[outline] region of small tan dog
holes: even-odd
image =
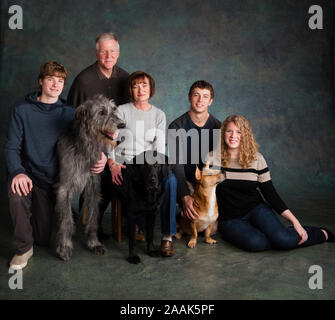
[[[216,188],[218,184],[224,180],[224,174],[219,170],[210,169],[207,162],[202,172],[197,166],[195,174],[196,182],[194,192],[192,195],[195,201],[199,205],[195,208],[199,216],[198,220],[192,221],[181,216],[178,218],[178,224],[179,230],[175,237],[179,239],[185,234],[192,235],[188,243],[188,247],[193,248],[196,246],[198,232],[205,231],[205,242],[209,244],[213,244],[217,241],[211,238],[212,233],[213,234],[218,216],[218,209],[216,197]]]

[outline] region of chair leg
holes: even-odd
[[[87,219],[87,207],[85,201],[84,204],[82,219],[82,225],[86,225]]]
[[[118,243],[121,243],[122,237],[122,211],[121,200],[119,199],[117,199],[117,230],[118,228],[117,235],[117,239]]]
[[[122,209],[121,200],[117,198],[113,198],[111,204],[112,224],[112,232],[114,239],[116,239],[118,243],[121,243],[122,239]]]
[[[116,207],[116,199],[114,198],[112,198],[111,203],[111,207],[112,223],[112,233],[114,239],[115,237],[116,230],[115,223]]]

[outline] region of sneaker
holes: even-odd
[[[32,248],[25,253],[20,255],[15,255],[11,261],[10,264],[10,268],[14,270],[19,270],[24,268],[27,264],[28,260],[32,257],[33,253],[33,247],[30,247]]]

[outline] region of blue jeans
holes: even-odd
[[[171,170],[168,178],[164,181],[165,185],[165,189],[164,198],[160,209],[161,227],[161,233],[164,235],[174,235],[177,233],[176,226],[176,211],[177,189],[177,180],[173,172]],[[142,217],[136,219],[136,223],[144,233],[146,229],[145,226],[145,219]]]
[[[163,202],[161,206],[161,230],[163,235],[174,235],[177,233],[176,222],[176,214],[177,192],[177,180],[173,172],[171,170],[168,177],[165,181],[165,191],[164,198]]]
[[[261,203],[253,209],[245,216],[241,218],[222,221],[219,225],[219,231],[222,233],[223,239],[233,244],[239,248],[248,251],[254,252],[267,250],[272,248],[279,249],[291,249],[301,247],[306,247],[312,245],[321,243],[326,241],[325,235],[320,228],[309,226],[303,226],[308,235],[307,241],[300,245],[297,243],[302,239],[293,227],[285,227],[278,218],[276,214],[265,204]]]

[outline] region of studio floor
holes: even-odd
[[[187,249],[184,239],[174,241],[175,255],[170,258],[151,258],[145,254],[145,244],[139,243],[139,251],[142,261],[139,265],[130,265],[126,260],[128,250],[127,239],[125,235],[119,245],[112,237],[104,242],[107,252],[104,256],[95,256],[85,248],[83,229],[79,226],[74,237],[74,250],[72,259],[66,263],[57,258],[48,248],[34,246],[34,255],[23,272],[23,288],[14,290],[9,287],[10,277],[14,275],[9,273],[9,261],[12,255],[11,248],[11,236],[12,228],[6,201],[1,202],[0,228],[0,300],[24,299],[29,300],[41,299],[54,300],[82,299],[153,300],[191,300],[195,299],[206,300],[222,300],[231,299],[238,300],[271,299],[296,300],[307,299],[317,300],[321,299],[330,300],[335,299],[335,243],[326,243],[311,247],[286,251],[277,251],[273,250],[257,253],[250,253],[239,250],[221,239],[219,233],[214,236],[218,243],[214,245],[205,244],[201,236],[195,249]],[[319,194],[305,194],[299,197],[287,195],[284,198],[301,222],[306,225],[327,226],[335,232],[335,200],[332,192],[324,192]],[[322,289],[310,289],[309,282],[313,274],[308,272],[312,265],[320,266],[322,270]],[[106,213],[104,219],[104,229],[108,232],[111,227],[110,214]],[[155,236],[158,245],[160,239],[158,221]]]

